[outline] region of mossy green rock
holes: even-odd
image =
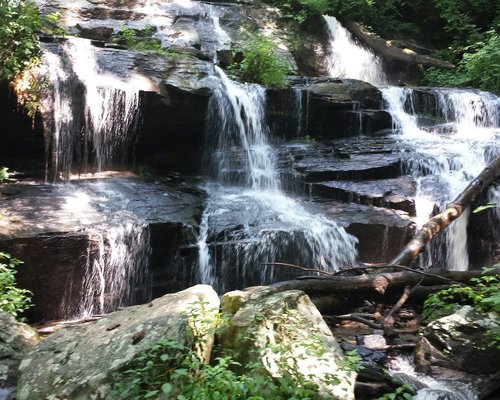
[[[343,354],[331,332],[319,312],[305,293],[296,290],[280,292],[270,287],[255,287],[226,293],[221,300],[221,311],[233,315],[229,325],[220,335],[220,346],[237,361],[244,365],[260,362],[272,376],[279,377],[288,373],[295,379],[316,384],[321,395],[330,398],[342,400],[354,399],[354,383],[356,376],[354,372],[340,367]],[[332,376],[339,382],[332,383]]]

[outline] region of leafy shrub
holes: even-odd
[[[328,12],[330,4],[330,0],[269,0],[268,2],[278,7],[281,11],[282,17],[297,24],[301,24],[308,20],[311,16],[318,15],[322,15]]]
[[[243,59],[239,66],[242,74],[242,79],[248,82],[258,83],[267,87],[282,88],[287,86],[285,79],[286,75],[292,70],[290,64],[286,58],[277,54],[277,48],[267,37],[260,35],[255,35],[242,47]]]
[[[35,5],[29,2],[10,0],[0,0],[0,77],[12,82],[16,76],[36,63],[40,51],[36,34],[42,27],[42,20],[38,10]]]
[[[453,285],[448,288],[429,295],[425,301],[422,316],[426,319],[432,320],[445,315],[451,314],[464,305],[470,305],[480,312],[492,312],[500,313],[500,274],[494,275],[484,275],[480,277],[471,279],[471,286],[461,285]]]
[[[427,69],[424,79],[426,84],[441,86],[458,86],[471,85],[481,89],[494,92],[500,95],[500,37],[497,33],[489,32],[487,39],[476,43],[463,49],[466,51],[458,64],[455,70],[441,70],[433,68]]]
[[[377,399],[375,400],[411,400],[413,399],[413,395],[417,394],[416,393],[413,387],[409,384],[405,384],[395,389],[394,392],[388,393],[385,394]]]
[[[151,28],[147,28],[139,32],[132,28],[129,28],[123,25],[115,40],[117,43],[134,50],[160,55],[165,55],[166,51],[162,48],[160,43],[158,40],[151,37],[153,33]]]
[[[0,183],[8,179],[9,177],[8,168],[6,167],[0,167]]]
[[[16,280],[15,276],[16,272],[16,267],[22,263],[21,261],[11,257],[9,254],[0,252],[0,310],[9,313],[18,319],[18,315],[30,307],[32,293],[27,290],[16,287]]]

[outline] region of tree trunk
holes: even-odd
[[[424,276],[412,271],[394,272],[371,274],[366,274],[355,276],[308,277],[295,280],[280,282],[270,285],[280,291],[291,290],[301,290],[311,296],[340,295],[346,295],[359,292],[363,292],[369,295],[378,295],[383,294],[389,289],[403,288],[408,285],[412,286],[418,283],[422,280],[421,285],[426,286],[442,285],[445,281],[448,285],[450,279],[457,282],[468,282],[471,278],[480,276],[483,271],[450,271],[445,270],[433,272],[437,276]],[[498,269],[487,273],[490,275],[498,274]],[[446,281],[440,277],[447,279]]]
[[[344,26],[355,36],[362,42],[379,54],[387,61],[398,61],[408,63],[420,64],[429,67],[447,68],[449,69],[454,68],[454,65],[446,61],[425,55],[420,54],[416,52],[416,47],[408,48],[409,43],[398,41],[384,39],[364,30],[360,24],[350,21],[343,21]]]
[[[467,208],[471,206],[484,190],[488,186],[496,179],[500,176],[500,156],[498,156],[470,183],[464,191],[462,191],[452,203],[448,204],[446,209],[432,218],[420,228],[414,236],[398,255],[391,260],[387,265],[398,265],[407,266],[411,264],[423,250],[427,243],[436,235],[446,228],[449,224],[460,216]]]

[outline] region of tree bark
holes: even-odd
[[[309,277],[305,277],[301,279],[279,282],[270,286],[280,291],[291,290],[301,290],[311,296],[342,295],[347,295],[356,292],[363,292],[369,295],[377,295],[384,294],[387,290],[392,289],[402,288],[408,285],[413,286],[422,281],[421,286],[427,286],[442,285],[445,281],[437,276],[423,276],[415,272],[409,271],[402,272],[394,272],[371,274],[367,274],[355,276]],[[482,271],[444,271],[436,271],[435,274],[458,282],[467,282],[472,278],[481,276]],[[491,275],[498,274],[498,270],[492,270],[486,274]]]
[[[409,43],[391,40],[386,40],[364,30],[360,24],[350,21],[343,21],[344,26],[355,36],[362,42],[379,54],[387,61],[398,61],[408,63],[420,64],[424,66],[431,67],[445,68],[449,69],[454,68],[454,65],[446,61],[425,55],[420,54],[416,52],[417,48],[414,46],[409,47]]]
[[[448,204],[446,209],[432,218],[420,228],[414,236],[398,255],[391,260],[387,265],[396,265],[409,266],[423,250],[427,243],[436,235],[442,231],[452,222],[460,216],[466,209],[472,205],[476,199],[480,196],[484,189],[500,176],[500,156],[498,156],[469,184],[465,190],[460,193],[452,203]]]

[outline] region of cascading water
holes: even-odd
[[[43,113],[53,115],[45,120],[52,121],[51,137],[47,137],[47,160],[51,160],[51,165],[47,168],[54,181],[61,176],[67,179],[75,167],[80,172],[86,172],[89,163],[95,164],[95,168],[100,171],[115,161],[122,161],[131,143],[133,126],[137,118],[139,102],[138,90],[125,82],[102,72],[98,65],[95,49],[88,40],[71,37],[61,45],[61,55],[54,54],[48,45],[44,47],[45,74],[49,79],[52,87],[51,96],[42,100],[41,108]]]
[[[435,207],[443,208],[446,202],[453,200],[499,151],[497,143],[499,136],[499,115],[500,99],[493,94],[474,90],[444,89],[426,89],[424,111],[416,108],[415,88],[383,87],[387,82],[380,60],[370,51],[357,44],[350,33],[334,18],[325,16],[331,40],[331,53],[327,63],[330,76],[363,80],[380,87],[387,105],[387,110],[393,118],[393,130],[398,134],[397,139],[404,143],[403,147],[412,149],[412,155],[405,161],[405,168],[414,178],[417,184],[417,192],[415,201],[417,213],[416,221],[419,226],[427,221]],[[436,262],[453,270],[468,270],[467,235],[468,216],[471,210],[466,210],[461,217],[448,228],[444,236],[428,255],[427,260],[421,260],[429,265]],[[431,124],[420,116],[429,113],[434,120]]]
[[[207,185],[209,196],[201,223],[199,277],[200,281],[213,284],[222,291],[237,287],[268,283],[277,279],[275,268],[266,265],[275,262],[287,262],[333,271],[354,263],[356,256],[356,239],[348,234],[331,220],[313,215],[295,200],[288,197],[280,190],[280,183],[275,164],[275,154],[267,139],[267,127],[264,122],[265,90],[257,85],[240,85],[228,79],[220,68],[216,68],[216,74],[208,83],[214,90],[211,102],[208,138],[213,143],[207,155],[207,161],[212,176],[216,182]]]
[[[326,65],[329,76],[340,78],[346,78],[362,80],[377,85],[383,85],[387,83],[387,77],[383,70],[382,60],[378,57],[370,50],[357,43],[350,32],[342,26],[336,18],[331,16],[323,16],[327,27],[330,40],[329,47],[329,53],[326,61]]]
[[[99,66],[96,50],[88,40],[70,37],[60,47],[60,52],[55,52],[53,44],[44,46],[45,76],[49,78],[52,90],[42,101],[42,111],[50,123],[46,127],[47,159],[51,161],[47,169],[54,181],[60,177],[68,179],[73,171],[85,172],[91,163],[99,171],[117,161],[122,161],[130,145],[139,105],[139,92],[132,84],[103,72]],[[78,310],[62,303],[63,314],[70,318],[110,312],[120,307],[148,300],[148,262],[150,249],[148,228],[143,222],[123,211],[114,210],[110,217],[106,216],[100,221],[94,221],[88,229],[89,243],[83,287],[80,291],[81,303]],[[102,202],[98,205],[106,215],[108,198],[118,199],[120,188],[113,192],[111,184],[102,182],[91,184],[81,182],[78,186],[70,183],[59,184],[55,187],[67,199],[68,211],[85,221],[90,210],[91,196]],[[65,314],[64,308],[72,309]]]
[[[84,224],[89,226],[86,230],[89,240],[87,252],[83,287],[79,291],[81,299],[77,310],[63,299],[62,314],[68,318],[83,317],[110,312],[121,307],[148,301],[151,287],[148,269],[151,250],[149,229],[145,223],[129,212],[124,211],[127,198],[119,193],[125,183],[96,181],[98,182],[81,182],[75,187],[71,184],[57,185],[56,189],[60,196],[65,198],[65,208],[69,215],[76,217]],[[68,295],[68,302],[72,301],[70,292],[75,288],[70,288]]]
[[[406,357],[396,357],[390,361],[389,370],[390,375],[398,382],[411,385],[417,389],[417,393],[412,400],[478,400],[478,395],[472,386],[456,381],[451,380],[445,381],[439,381],[427,376],[417,373],[410,359]]]
[[[416,207],[417,211],[417,221],[420,225],[429,218],[435,206],[442,209],[446,202],[453,200],[499,151],[497,143],[500,136],[498,111],[500,104],[499,98],[489,93],[469,90],[451,89],[430,89],[430,97],[436,99],[434,106],[434,118],[441,118],[443,123],[430,126],[421,126],[419,115],[427,110],[417,110],[414,89],[391,87],[382,89],[383,94],[393,118],[394,127],[399,133],[398,139],[404,142],[406,148],[412,148],[411,158],[406,161],[406,168],[414,177],[417,183]],[[432,261],[447,265],[450,270],[468,270],[467,233],[468,217],[471,210],[466,210],[461,217],[448,228],[444,235],[445,250],[434,248],[433,260],[426,260],[430,265]]]

